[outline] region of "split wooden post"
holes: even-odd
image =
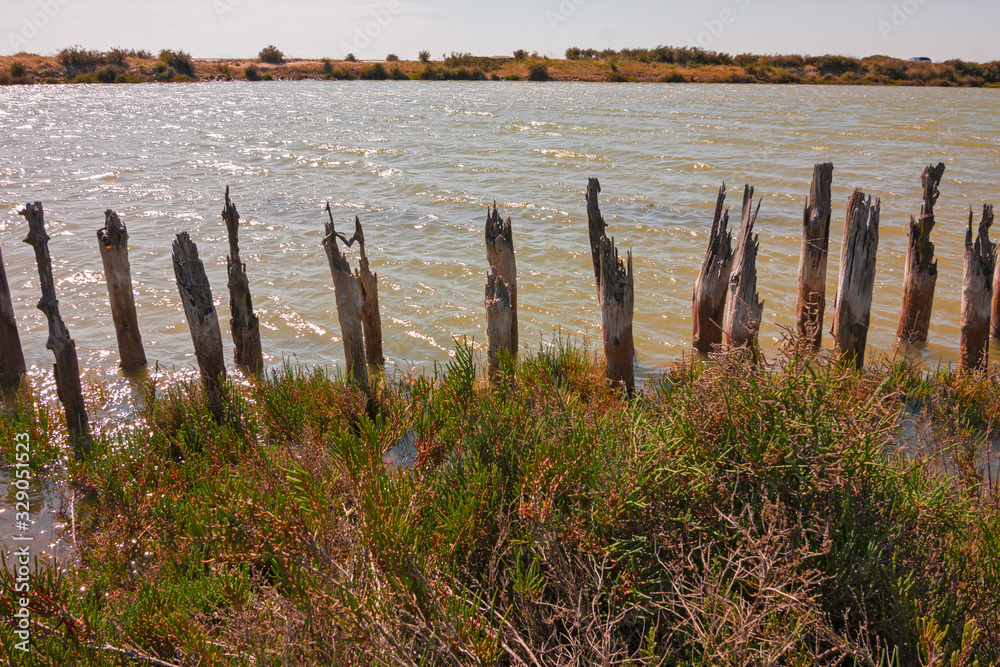
[[[601,190],[598,179],[590,177],[586,194],[591,245],[598,296],[602,311],[602,339],[606,362],[606,377],[614,385],[623,386],[630,395],[635,391],[633,322],[634,306],[634,278],[631,251],[627,255],[627,263],[620,259],[613,240],[608,238],[605,233],[606,225],[599,208],[598,194]]]
[[[829,239],[832,214],[832,181],[834,167],[832,163],[815,164],[809,199],[804,210],[802,243],[798,273],[797,332],[802,339],[809,341],[816,349],[822,344],[824,318],[825,314]]]
[[[910,218],[906,263],[904,270],[902,298],[896,339],[908,343],[923,343],[927,341],[938,271],[934,245],[930,240],[930,233],[935,224],[934,207],[940,195],[939,186],[945,170],[945,164],[927,166],[922,175],[923,201],[919,218]]]
[[[383,353],[382,330],[378,292],[378,276],[370,270],[369,261],[366,254],[365,241],[360,219],[356,215],[355,222],[355,233],[349,243],[358,242],[360,254],[359,269],[355,271],[355,276],[359,289],[362,305],[362,321],[367,364],[379,367],[383,367],[385,362]]]
[[[3,262],[2,253],[0,251],[0,390],[9,389],[17,385],[26,372],[26,367],[13,309],[11,294]]]
[[[172,261],[177,284],[191,335],[209,406],[215,419],[221,423],[224,417],[222,394],[222,385],[226,377],[223,347],[217,312],[212,297],[210,285],[202,262],[198,256],[197,247],[186,232],[180,232],[172,245]]]
[[[491,381],[495,380],[500,372],[500,362],[503,354],[507,354],[512,359],[512,329],[511,322],[513,314],[512,292],[504,279],[494,265],[487,277],[485,297],[487,328],[487,374]]]
[[[495,201],[492,210],[488,210],[488,214],[485,229],[487,261],[490,268],[495,269],[509,290],[511,306],[510,327],[510,345],[509,352],[512,357],[516,357],[519,343],[518,332],[517,301],[517,281],[515,255],[513,243],[511,220],[508,216],[505,222],[500,215]]]
[[[336,232],[329,203],[327,203],[327,211],[330,216],[330,222],[325,225],[326,234],[322,242],[327,255],[331,270],[337,304],[338,317],[343,339],[347,372],[357,386],[366,392],[369,391],[366,360],[361,298],[358,281],[352,273],[346,257],[340,250],[337,242],[340,235]]]
[[[863,367],[864,362],[873,293],[879,235],[880,201],[877,197],[873,206],[870,196],[866,198],[862,189],[856,188],[849,201],[844,233],[833,329],[833,336],[841,359],[852,364],[859,370]]]
[[[970,209],[969,222],[966,236],[962,302],[960,356],[962,369],[974,371],[988,368],[990,324],[992,295],[992,280],[996,264],[995,245],[988,239],[988,231],[994,220],[992,205],[984,205],[983,214],[975,240],[973,240],[973,229],[974,213]]]
[[[726,336],[730,346],[756,348],[764,305],[759,296],[757,289],[757,279],[756,260],[759,247],[758,236],[754,234],[754,227],[760,208],[760,200],[754,210],[753,205],[754,188],[746,184],[743,199],[740,230],[730,280],[730,291],[726,329]]]
[[[60,315],[55,289],[48,243],[50,239],[44,228],[44,212],[41,202],[27,205],[20,213],[28,221],[29,231],[24,241],[34,248],[42,295],[37,307],[45,314],[48,323],[49,333],[46,348],[52,350],[55,358],[54,373],[58,397],[64,408],[67,426],[76,456],[80,458],[89,451],[91,443],[89,421],[83,397],[76,345]]]
[[[230,322],[231,332],[234,343],[234,360],[237,365],[248,369],[254,373],[260,373],[264,366],[258,318],[254,312],[245,263],[240,258],[238,232],[240,217],[237,209],[230,198],[228,185],[225,194],[225,202],[222,217],[227,229],[230,252],[227,258],[227,270],[231,315]]]
[[[133,371],[146,365],[147,361],[142,342],[137,320],[137,315],[128,254],[128,232],[118,215],[108,208],[105,212],[105,226],[96,232],[105,275],[111,309],[120,355],[120,367],[125,371]]]
[[[725,208],[726,191],[724,182],[719,191],[708,246],[701,270],[694,287],[692,302],[693,332],[693,346],[698,353],[706,355],[721,346],[723,342],[725,307],[734,256],[732,248],[732,232],[728,229],[729,213]]]
[[[995,263],[992,285],[992,297],[990,336],[1000,341],[1000,257]]]

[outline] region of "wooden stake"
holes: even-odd
[[[133,371],[146,365],[147,361],[143,346],[139,329],[128,254],[128,234],[125,226],[113,210],[107,209],[105,213],[105,226],[97,231],[97,236],[108,290],[112,316],[115,327],[120,356],[120,367],[125,371]]]
[[[495,269],[510,291],[511,310],[510,325],[510,354],[516,358],[518,347],[517,287],[516,265],[512,234],[511,220],[509,217],[503,222],[495,201],[493,209],[489,210],[485,227],[487,262],[491,269]]]
[[[758,237],[753,233],[760,206],[760,200],[755,211],[753,201],[754,188],[746,184],[743,200],[740,230],[730,280],[730,295],[726,328],[726,336],[730,345],[734,347],[756,347],[763,311],[763,304],[757,291],[757,281],[756,260],[759,247]]]
[[[15,319],[11,295],[2,256],[0,251],[0,390],[10,389],[18,384],[21,378],[26,372],[26,367]]]
[[[988,231],[994,220],[992,205],[985,205],[975,241],[973,241],[973,227],[974,215],[971,209],[966,237],[962,303],[960,355],[963,370],[979,370],[988,368],[990,321],[992,296],[992,280],[996,264],[995,245],[988,239]]]
[[[797,334],[818,349],[822,343],[826,298],[826,288],[830,226],[832,215],[832,192],[833,163],[815,164],[810,196],[804,211],[803,222],[803,235],[798,274],[797,325]]]
[[[330,222],[325,225],[326,235],[322,242],[328,257],[335,290],[339,322],[341,327],[348,375],[352,377],[357,386],[367,392],[369,390],[362,318],[362,306],[358,281],[352,273],[346,258],[337,245],[337,240],[342,237],[336,232],[329,203],[327,203],[327,211],[330,216]]]
[[[990,334],[993,339],[1000,340],[1000,257],[995,263],[992,287],[992,298]]]
[[[264,366],[258,318],[254,312],[245,263],[241,261],[239,247],[238,232],[240,217],[236,207],[230,200],[228,185],[225,194],[225,205],[222,213],[222,217],[227,227],[230,253],[227,257],[227,272],[231,314],[230,323],[234,346],[235,363],[255,373],[261,372]]]
[[[57,390],[57,395],[65,410],[67,428],[74,446],[75,455],[81,459],[90,449],[91,441],[89,423],[83,396],[75,341],[71,338],[59,312],[55,289],[48,243],[50,239],[44,228],[44,212],[41,202],[27,205],[20,213],[28,221],[29,231],[24,241],[34,248],[40,281],[42,295],[37,307],[45,314],[48,323],[49,333],[46,348],[52,350],[55,358],[54,373]]]
[[[923,202],[919,218],[910,218],[906,263],[904,269],[902,298],[896,339],[909,343],[923,343],[927,341],[938,271],[934,245],[930,240],[930,233],[935,223],[934,208],[940,194],[939,187],[946,166],[941,162],[936,166],[928,166],[922,174]]]
[[[866,198],[861,188],[856,188],[849,201],[843,241],[833,329],[833,334],[839,354],[844,361],[851,363],[859,370],[863,367],[869,326],[875,274],[879,233],[880,201],[877,197],[873,206],[870,196]]]
[[[358,284],[362,305],[362,319],[366,360],[369,365],[381,367],[385,362],[383,352],[382,330],[378,292],[378,276],[371,271],[366,253],[364,236],[359,217],[355,218],[355,233],[351,240],[358,242],[360,251],[359,270],[355,270],[355,277]]]
[[[602,312],[602,339],[606,360],[606,375],[611,384],[623,386],[631,396],[635,389],[633,321],[634,307],[634,278],[631,251],[627,256],[627,263],[620,261],[613,239],[609,239],[605,233],[606,225],[598,205],[598,194],[601,190],[598,179],[590,177],[586,194],[592,256],[595,263],[595,279]]]
[[[693,346],[698,353],[706,355],[723,344],[723,326],[728,286],[733,266],[732,233],[728,228],[729,214],[725,207],[725,182],[719,190],[710,236],[709,243],[699,276],[695,283],[692,302],[693,330]]]
[[[503,353],[502,349],[512,359],[512,328],[511,323],[513,311],[512,293],[503,277],[499,273],[495,265],[487,277],[485,300],[487,327],[487,367],[488,377],[494,382],[500,371],[500,361]]]
[[[202,262],[198,256],[197,248],[186,231],[178,234],[172,245],[172,261],[177,284],[192,338],[209,405],[215,419],[220,422],[224,419],[222,396],[222,387],[226,374],[222,341],[217,312],[212,297],[210,285]]]

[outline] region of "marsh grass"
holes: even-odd
[[[885,362],[859,374],[792,350],[769,364],[734,355],[680,362],[631,400],[605,385],[601,362],[584,349],[559,342],[504,368],[494,386],[483,382],[471,347],[460,343],[450,364],[430,374],[379,379],[368,397],[336,374],[287,366],[246,387],[229,387],[225,422],[213,420],[196,383],[149,389],[131,431],[97,438],[90,458],[69,464],[73,486],[95,498],[92,511],[78,526],[82,566],[65,573],[48,571],[37,576],[31,664],[126,664],[126,652],[179,665],[389,664],[396,665],[969,665],[1000,660],[1000,517],[996,491],[978,475],[948,476],[934,465],[935,455],[901,456],[892,447],[904,408],[927,416],[943,436],[993,443],[999,395],[994,380]],[[3,434],[30,427],[52,440],[52,418],[30,400],[2,417]],[[411,468],[385,464],[384,454],[405,437],[413,439],[418,455]],[[15,596],[6,577],[0,606],[10,608]],[[9,651],[13,638],[9,625],[0,625],[0,639]]]

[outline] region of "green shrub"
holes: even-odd
[[[345,57],[345,61],[350,62],[356,62],[357,60],[356,56],[352,53],[348,53]]]
[[[391,72],[391,78],[394,80],[409,80],[409,77],[398,67],[394,67]]]
[[[11,63],[9,70],[10,76],[14,79],[23,79],[26,75],[27,71],[25,65],[19,61],[15,61]]]
[[[659,82],[664,83],[686,83],[687,81],[686,77],[677,70],[673,70],[660,77]]]
[[[254,64],[249,64],[244,70],[244,76],[247,81],[260,81],[262,78],[258,69]]]
[[[623,74],[614,70],[613,72],[608,73],[605,79],[606,82],[628,82],[629,78]]]
[[[181,75],[185,75],[191,77],[195,77],[195,68],[191,55],[183,51],[161,50],[158,59]]]
[[[273,79],[273,75],[269,73],[267,73],[263,75],[262,80],[265,81],[272,81]]]
[[[63,66],[68,74],[80,73],[85,72],[92,71],[105,64],[107,60],[104,53],[94,50],[88,50],[78,45],[65,48],[59,51],[57,55],[57,59]]]
[[[532,66],[529,72],[528,81],[549,81],[550,77],[545,65],[537,64]]]
[[[515,60],[525,60],[528,56],[528,52],[522,49],[514,51],[514,56]]]
[[[385,80],[389,78],[389,75],[386,71],[384,66],[380,63],[377,63],[362,69],[359,73],[359,78],[363,80]]]
[[[331,61],[327,58],[322,58],[322,70],[324,74],[332,74],[333,70]]]
[[[283,64],[285,61],[285,57],[282,51],[272,44],[260,50],[258,57],[261,62],[272,64]]]
[[[399,58],[397,54],[396,54],[391,53],[386,56],[386,61],[389,62],[398,62]]]
[[[426,64],[430,62],[430,52],[426,50],[421,50],[418,57],[420,62]]]

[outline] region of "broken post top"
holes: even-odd
[[[239,257],[238,232],[240,217],[236,207],[232,202],[230,198],[230,190],[227,184],[225,194],[225,202],[222,217],[227,227],[230,250],[231,255],[234,259]]]
[[[505,221],[500,214],[495,200],[492,209],[488,208],[488,213],[485,230],[485,235],[487,246],[494,244],[501,238],[507,243],[510,248],[513,248],[512,228],[511,219],[508,217]]]
[[[757,238],[753,233],[755,224],[758,216],[762,200],[758,200],[756,210],[753,205],[754,188],[746,183],[743,197],[741,217],[741,223],[736,253],[738,257],[750,243],[757,244]],[[739,264],[738,258],[735,264]]]
[[[946,168],[943,162],[936,165],[930,165],[926,167],[922,175],[923,195],[923,203],[921,209],[921,218],[929,217],[931,226],[933,226],[933,209],[937,202],[940,195],[939,186]]]
[[[34,248],[39,275],[42,295],[38,308],[48,315],[52,313],[58,314],[58,301],[56,297],[48,244],[50,238],[44,227],[44,210],[41,202],[28,203],[19,214],[26,218],[29,226],[29,233],[23,241]]]
[[[589,233],[592,255],[592,259],[597,287],[600,293],[601,281],[600,256],[601,240],[606,237],[605,230],[607,226],[600,211],[598,200],[598,195],[602,189],[597,178],[589,178],[586,193]]]
[[[940,195],[939,186],[945,170],[945,165],[941,162],[937,165],[928,165],[922,174],[923,200],[919,217],[911,216],[910,225],[909,243],[913,252],[912,260],[918,270],[933,276],[937,276],[937,261],[934,255],[935,247],[930,240],[930,234],[935,224],[934,208]]]
[[[105,226],[97,231],[97,238],[103,247],[108,248],[122,249],[127,247],[128,235],[126,227],[122,222],[116,212],[109,208],[105,212]]]
[[[834,167],[833,163],[821,163],[814,166],[814,174],[804,220],[804,225],[807,231],[807,237],[811,240],[828,240],[832,214],[831,196]]]
[[[44,228],[44,215],[43,206],[41,202],[28,203],[19,214],[26,218],[29,226],[29,231],[27,236],[23,241],[36,248],[47,243],[50,239]]]
[[[969,223],[966,236],[966,248],[972,248],[977,257],[987,260],[993,256],[994,244],[989,240],[988,231],[994,221],[993,205],[988,204],[984,204],[982,218],[978,226],[978,233],[973,244],[973,233],[974,211],[970,206]]]
[[[362,258],[366,258],[364,250],[364,238],[359,217],[355,216],[355,234],[349,240],[342,234],[336,231],[331,207],[328,201],[325,209],[329,217],[329,222],[325,223],[325,236],[322,243],[327,253],[332,268],[339,272],[350,274],[351,270],[345,254],[340,249],[337,243],[338,239],[350,248],[356,240],[359,244]]]

